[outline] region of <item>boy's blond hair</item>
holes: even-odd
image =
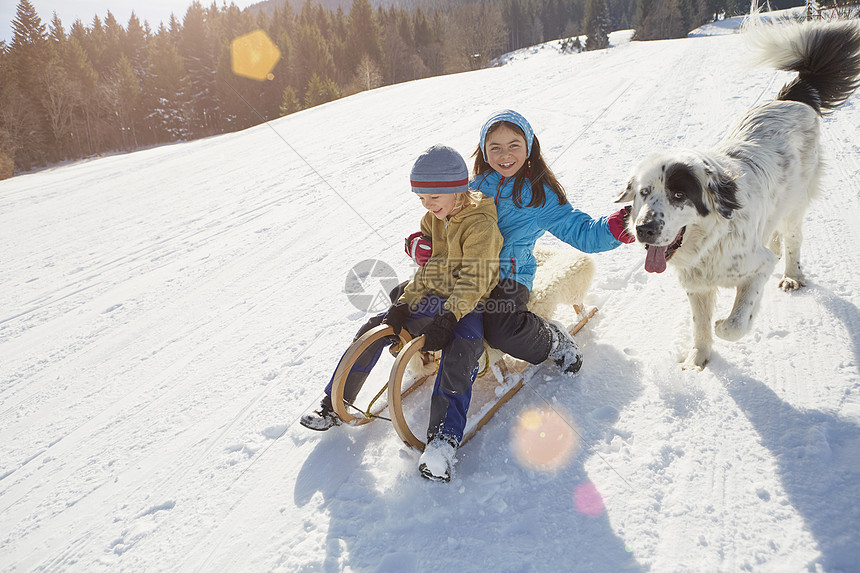
[[[481,199],[482,193],[470,190],[468,191],[455,193],[454,211],[458,211],[467,206],[477,206]]]

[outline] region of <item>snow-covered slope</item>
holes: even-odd
[[[420,151],[439,141],[471,155],[484,117],[507,106],[528,116],[574,205],[593,215],[609,213],[633,163],[659,146],[711,146],[747,108],[772,98],[787,76],[770,70],[747,70],[742,36],[704,34],[682,40],[642,43],[618,42],[609,50],[567,56],[545,50],[498,68],[413,82],[364,93],[239,133],[45,170],[0,182],[0,569],[7,571],[622,571],[857,571],[860,566],[860,248],[856,216],[860,211],[860,95],[822,123],[831,164],[822,198],[808,212],[804,259],[809,287],[788,296],[769,283],[755,331],[738,343],[717,342],[715,359],[701,374],[681,371],[677,362],[691,336],[686,296],[670,272],[655,277],[643,271],[644,252],[631,246],[595,256],[598,272],[587,302],[601,309],[579,337],[586,363],[574,382],[541,371],[460,453],[454,481],[443,486],[419,478],[416,453],[401,444],[387,421],[316,434],[298,426],[299,415],[316,404],[338,358],[365,317],[342,292],[350,267],[365,259],[385,260],[403,280],[414,270],[402,251],[402,238],[416,229],[422,210],[407,186],[409,169]],[[574,457],[551,473],[514,459],[510,439],[524,412],[536,407],[555,410],[577,429]],[[721,295],[718,311],[726,313],[733,293]]]

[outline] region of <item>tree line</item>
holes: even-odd
[[[181,21],[175,16],[153,30],[133,14],[124,26],[110,12],[85,24],[78,19],[67,28],[55,13],[49,23],[42,22],[30,0],[19,0],[10,43],[0,41],[0,180],[20,171],[68,160],[241,130],[253,125],[367,89],[437,75],[487,67],[502,53],[554,39],[586,35],[585,44],[567,43],[565,48],[596,49],[607,47],[609,31],[648,25],[653,13],[666,13],[661,22],[683,10],[687,29],[739,9],[729,5],[737,0],[549,0],[451,1],[443,8],[373,8],[368,0],[353,0],[350,10],[328,10],[308,0],[297,11],[285,2],[271,11],[213,3],[191,2]],[[265,82],[235,76],[231,68],[230,46],[233,39],[262,28],[283,55]]]

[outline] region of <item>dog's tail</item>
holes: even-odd
[[[770,66],[781,70],[798,72],[798,77],[783,87],[777,96],[777,100],[802,102],[810,106],[821,115],[831,112],[841,105],[860,85],[860,20],[842,20],[833,22],[796,22],[753,26],[749,31],[751,42],[758,56],[756,63]]]

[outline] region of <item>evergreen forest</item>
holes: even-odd
[[[60,162],[235,131],[361,91],[405,81],[492,66],[498,56],[520,48],[557,39],[566,51],[606,48],[611,30],[636,28],[636,40],[679,37],[706,22],[742,13],[749,7],[738,0],[527,0],[414,2],[408,7],[374,5],[368,0],[354,0],[348,8],[327,9],[312,0],[295,7],[284,0],[271,0],[242,10],[225,0],[207,5],[195,0],[181,16],[174,15],[155,29],[132,14],[128,22],[120,22],[110,13],[92,16],[92,21],[64,23],[54,14],[49,23],[40,20],[32,0],[18,0],[11,41],[0,43],[0,178]],[[235,75],[231,67],[231,40],[262,29],[280,52],[280,59],[264,82]]]

